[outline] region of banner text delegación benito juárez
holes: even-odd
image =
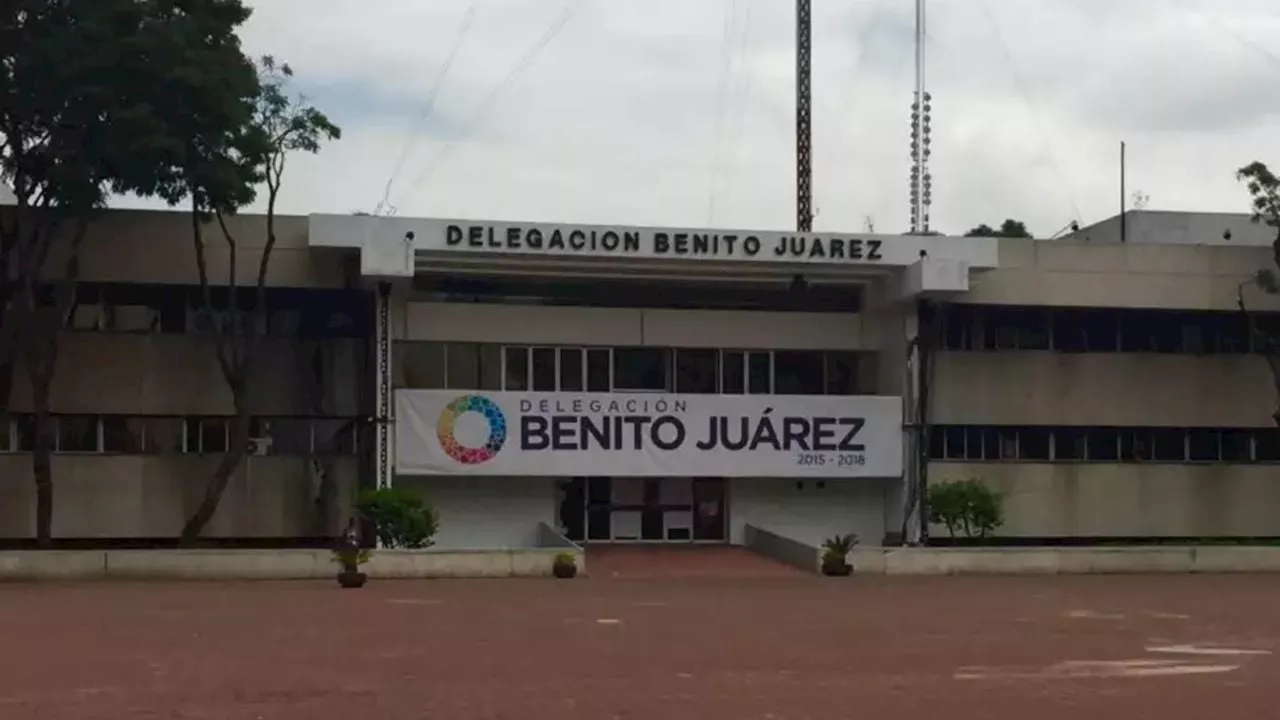
[[[409,475],[464,474],[507,476],[586,476],[799,477],[843,478],[900,476],[902,471],[902,414],[900,398],[880,396],[751,396],[636,394],[525,393],[401,390],[396,393],[396,472]]]

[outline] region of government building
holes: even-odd
[[[1275,428],[1276,387],[1238,296],[1262,326],[1280,325],[1280,303],[1246,282],[1272,263],[1271,232],[1243,216],[1135,211],[1052,240],[601,226],[335,215],[277,218],[278,238],[268,269],[263,347],[250,382],[254,440],[204,535],[242,545],[299,544],[332,537],[344,526],[359,488],[390,485],[419,490],[440,513],[439,548],[535,546],[549,528],[579,543],[743,544],[752,527],[806,543],[853,531],[869,546],[945,538],[945,530],[920,522],[922,487],[975,477],[1004,495],[1002,542],[1280,537],[1280,435]],[[227,446],[231,401],[201,307],[189,218],[185,213],[119,210],[105,213],[86,238],[75,307],[63,332],[50,405],[56,416],[53,533],[61,543],[165,544],[178,536]],[[0,541],[27,544],[34,534],[31,394],[25,371],[19,368],[10,417],[0,418]],[[216,227],[208,227],[209,277],[251,285],[265,238],[265,218],[246,214],[229,223],[239,247],[235,268]]]

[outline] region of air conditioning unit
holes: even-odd
[[[272,438],[268,437],[258,437],[249,439],[247,451],[248,455],[253,456],[265,456],[269,455],[273,442]]]
[[[70,328],[76,330],[96,330],[101,329],[103,322],[103,305],[95,304],[80,304],[73,307],[68,323]]]

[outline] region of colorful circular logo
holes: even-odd
[[[493,458],[502,448],[507,438],[507,427],[505,415],[496,403],[489,399],[478,395],[468,395],[457,398],[444,408],[437,424],[437,432],[439,441],[446,454],[460,464],[474,465],[483,463]],[[481,413],[487,421],[489,434],[483,446],[474,448],[465,446],[458,441],[454,434],[454,426],[458,418],[469,412]]]

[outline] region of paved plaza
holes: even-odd
[[[48,585],[0,584],[0,719],[9,720],[168,718],[295,720],[363,719],[670,720],[946,717],[950,719],[1102,720],[1271,717],[1280,697],[1280,576],[1201,576],[855,578],[842,580],[806,576],[492,581],[375,581],[362,590],[344,591],[329,582]]]

